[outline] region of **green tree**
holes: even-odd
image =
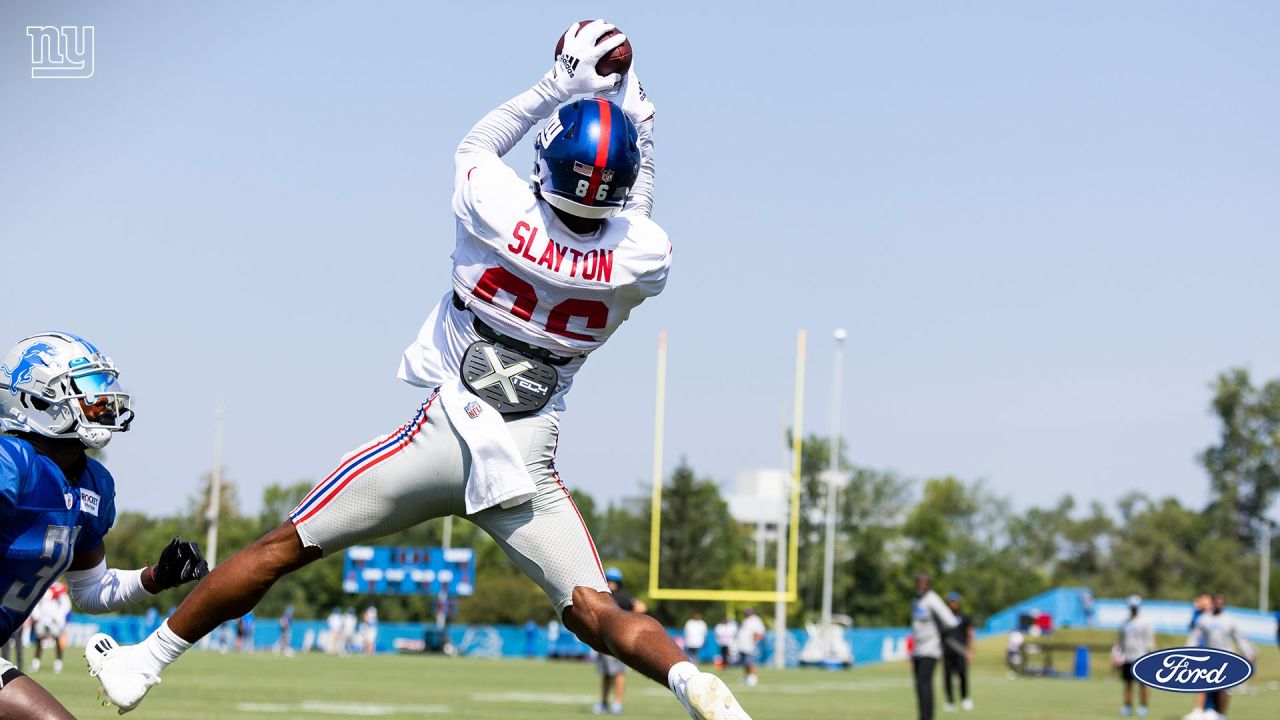
[[[1259,387],[1254,386],[1246,369],[1236,368],[1220,374],[1212,385],[1214,392],[1212,408],[1221,425],[1219,441],[1201,453],[1200,459],[1210,476],[1211,500],[1208,511],[1216,532],[1223,537],[1239,539],[1250,547],[1256,547],[1259,523],[1268,521],[1265,515],[1280,488],[1280,380],[1272,380]]]

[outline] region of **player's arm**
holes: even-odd
[[[1255,656],[1254,650],[1249,640],[1239,633],[1237,625],[1232,621],[1230,628],[1230,635],[1236,646],[1240,650],[1240,654],[1251,661]]]
[[[95,614],[114,611],[173,587],[198,579],[208,573],[208,566],[196,543],[175,537],[162,551],[156,563],[137,570],[121,570],[107,567],[105,556],[105,545],[77,553],[65,575],[70,595],[75,605],[86,613]]]
[[[1186,645],[1195,647],[1199,646],[1204,636],[1204,632],[1202,624],[1197,620],[1193,625],[1186,642]]]
[[[934,612],[935,616],[944,629],[950,629],[955,627],[960,623],[951,610],[936,592],[930,591],[925,600],[930,609]]]
[[[535,85],[486,114],[463,138],[455,154],[455,186],[461,185],[472,168],[486,157],[502,157],[513,148],[536,123],[550,116],[557,107],[577,95],[590,94],[617,86],[621,79],[618,75],[600,76],[595,68],[599,60],[626,41],[625,35],[618,33],[596,44],[597,40],[615,26],[598,19],[581,28],[575,22],[565,34],[563,48],[552,69]]]

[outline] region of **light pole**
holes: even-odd
[[[220,396],[215,412],[214,461],[210,476],[209,495],[209,501],[206,517],[209,523],[205,548],[208,564],[211,570],[217,565],[218,525],[220,513],[221,478],[224,404]]]
[[[827,496],[825,532],[824,573],[821,621],[824,635],[831,634],[834,570],[836,511],[838,489],[839,455],[844,340],[848,337],[845,329],[838,329],[833,333],[836,344],[834,362],[832,397],[832,431],[830,447],[829,470],[827,474]],[[829,638],[827,644],[828,652],[832,649]]]
[[[1270,556],[1271,544],[1271,527],[1269,519],[1263,518],[1261,523],[1260,536],[1260,563],[1259,586],[1259,610],[1265,614],[1269,609],[1269,579],[1271,560]]]

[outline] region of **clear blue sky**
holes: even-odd
[[[658,106],[658,219],[677,248],[668,291],[643,306],[579,376],[565,416],[559,462],[566,483],[607,499],[636,493],[650,473],[654,339],[661,328],[671,332],[668,466],[685,454],[699,471],[729,481],[737,471],[778,462],[796,329],[811,331],[808,430],[829,431],[832,328],[850,330],[843,411],[853,460],[918,478],[949,473],[986,482],[1024,507],[1066,494],[1109,501],[1133,489],[1203,503],[1207,481],[1194,456],[1215,439],[1207,383],[1224,367],[1246,365],[1260,378],[1280,376],[1280,291],[1280,5],[1252,2],[834,3],[609,4],[609,17],[632,37],[639,71]],[[394,379],[397,358],[447,284],[454,229],[449,206],[452,149],[472,122],[545,72],[558,32],[591,10],[530,3],[5,3],[0,6],[0,246],[5,254],[3,344],[45,327],[75,329],[112,353],[136,396],[137,426],[107,449],[123,507],[164,513],[182,505],[212,458],[212,409],[220,393],[227,399],[226,467],[251,510],[266,483],[318,478],[347,450],[409,418],[423,393]],[[31,80],[27,24],[94,24],[97,74],[89,80]],[[528,142],[508,156],[517,170],[532,165]]]

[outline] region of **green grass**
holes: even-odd
[[[447,717],[519,720],[588,717],[598,681],[592,664],[512,660],[451,659],[419,656],[331,657],[312,655],[284,658],[268,654],[228,655],[193,651],[166,672],[163,682],[129,718],[280,720],[284,718],[364,717],[413,718]],[[906,663],[890,663],[837,672],[806,670],[762,671],[759,687],[742,688],[738,671],[723,674],[755,720],[786,719],[914,718],[913,696]],[[975,712],[937,715],[941,717],[1033,719],[1116,718],[1122,688],[1113,675],[1094,676],[1091,680],[1008,679],[1001,667],[1002,637],[983,641],[972,681]],[[1234,720],[1280,718],[1280,652],[1266,646],[1256,678],[1247,692],[1235,692],[1231,715]],[[61,676],[43,672],[35,676],[80,718],[114,718],[114,710],[97,706],[97,683],[85,673],[76,648]],[[625,715],[631,718],[683,718],[685,714],[667,691],[633,674]],[[1189,709],[1189,697],[1153,691],[1151,718],[1178,718]]]

